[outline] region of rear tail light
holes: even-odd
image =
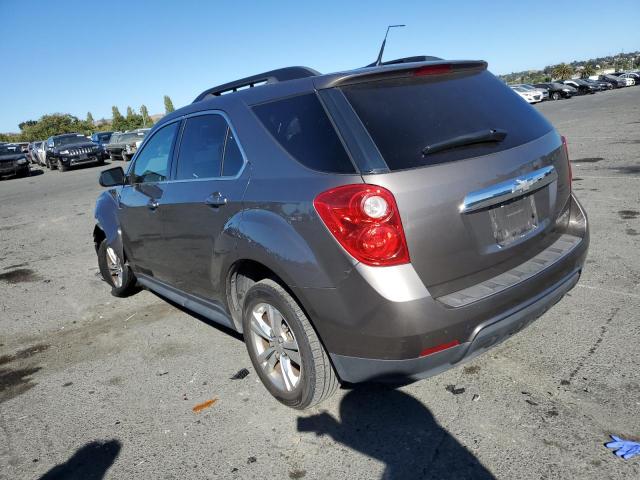
[[[314,206],[321,219],[342,247],[357,260],[365,264],[375,266],[389,266],[403,264],[410,262],[407,245],[398,209],[393,195],[385,188],[373,185],[358,184],[337,187],[319,194],[314,201]]]
[[[569,177],[569,185],[571,190],[572,178],[572,168],[571,163],[569,157],[568,148],[566,138],[567,137],[561,136],[562,143],[565,155],[567,160]]]

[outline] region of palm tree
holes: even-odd
[[[552,73],[553,77],[557,79],[564,80],[568,79],[572,76],[573,72],[572,67],[564,63],[558,65],[553,69]]]
[[[593,64],[589,63],[585,64],[581,73],[581,77],[583,78],[587,78],[593,75],[595,75],[596,71],[596,70]]]

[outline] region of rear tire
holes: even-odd
[[[126,297],[131,295],[137,293],[138,289],[136,286],[137,281],[134,274],[127,263],[123,261],[117,253],[107,243],[104,239],[98,249],[98,264],[103,279],[112,287],[111,294],[117,297]]]
[[[265,279],[254,284],[246,293],[243,311],[243,328],[246,346],[254,368],[266,388],[278,401],[290,407],[302,410],[313,406],[325,400],[334,394],[339,384],[337,377],[326,352],[309,320],[298,304],[281,285],[270,279]],[[279,325],[272,329],[271,324]],[[270,318],[277,318],[276,323]],[[270,316],[270,312],[277,313]],[[287,376],[287,372],[294,372]]]

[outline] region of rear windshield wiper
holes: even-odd
[[[483,130],[462,135],[439,142],[428,145],[421,151],[424,156],[438,152],[463,146],[480,143],[497,142],[503,141],[507,135],[506,131],[498,129],[491,129],[489,130]]]

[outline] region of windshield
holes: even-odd
[[[134,143],[135,142],[143,139],[145,134],[144,132],[139,132],[135,133],[128,133],[124,134],[120,137],[119,141],[123,143],[128,142]]]
[[[391,171],[414,168],[489,154],[508,149],[536,139],[552,130],[551,125],[535,110],[488,71],[432,77],[417,77],[381,80],[345,86],[341,88],[368,131]],[[470,145],[426,155],[422,153],[426,146],[448,141],[457,137],[488,130],[501,130],[509,132],[504,141]]]
[[[91,142],[88,138],[81,135],[69,135],[71,136],[66,136],[54,138],[54,146],[63,146],[73,144],[84,143]]]
[[[12,155],[21,153],[20,150],[20,146],[12,145],[0,145],[0,155]]]

